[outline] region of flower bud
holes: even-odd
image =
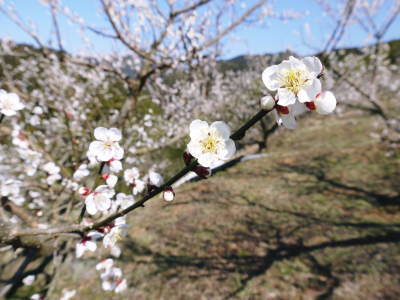
[[[329,91],[325,91],[327,92],[320,93],[316,98],[314,102],[315,102],[316,110],[319,114],[329,114],[333,112],[336,106],[337,101],[333,93]]]
[[[272,110],[275,106],[276,103],[274,99],[271,95],[267,95],[262,98],[261,98],[260,102],[262,109],[267,110]]]
[[[163,196],[164,200],[169,201],[170,201],[174,200],[175,194],[175,193],[172,188],[173,187],[167,187],[163,192]]]
[[[184,151],[183,154],[183,158],[185,165],[189,165],[191,161],[193,158],[193,157],[188,151]]]
[[[91,190],[87,187],[80,187],[78,191],[78,193],[82,196],[86,196],[90,194],[91,192]]]
[[[316,109],[315,102],[313,101],[309,102],[305,102],[305,106],[310,110],[311,110],[311,111]]]
[[[212,173],[211,168],[199,165],[195,167],[193,171],[200,177],[204,179],[205,179],[211,176]]]

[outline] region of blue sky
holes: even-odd
[[[321,9],[314,0],[274,0],[273,4],[278,12],[287,9],[301,13],[301,18],[284,22],[274,19],[270,19],[267,26],[259,27],[254,26],[236,30],[235,35],[240,39],[225,41],[225,49],[223,57],[228,58],[244,54],[254,54],[273,53],[289,49],[301,55],[314,54],[318,49],[322,49],[334,25],[331,19],[323,14]],[[13,3],[22,17],[30,20],[37,25],[40,36],[48,40],[51,34],[51,19],[47,9],[38,4],[36,0],[4,0],[5,4]],[[97,0],[64,0],[72,10],[78,13],[89,23],[101,26],[104,22],[99,14],[99,5]],[[10,38],[18,42],[33,43],[30,37],[24,33],[4,17],[0,15],[0,38]],[[77,53],[82,46],[76,28],[71,26],[67,21],[62,19],[60,23],[66,48],[69,52]],[[366,41],[366,33],[357,26],[350,26],[347,31],[340,46],[345,47],[363,45]],[[111,48],[109,41],[104,39],[96,39],[94,44],[97,53],[109,53]],[[386,35],[385,40],[400,38],[400,18],[397,19]],[[378,14],[377,21],[382,21],[387,10],[385,8]],[[255,0],[247,0],[250,4]]]

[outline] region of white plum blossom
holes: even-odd
[[[231,158],[235,154],[236,148],[234,141],[230,137],[231,132],[229,127],[224,121],[217,121],[208,126],[207,122],[199,120],[194,120],[190,125],[190,136],[191,140],[187,146],[189,153],[194,157],[198,159],[199,164],[205,167],[211,167],[220,160],[226,160]]]
[[[9,201],[10,200],[17,205],[21,205],[25,202],[25,198],[21,192],[22,182],[18,180],[10,179],[0,182],[0,195],[3,196],[8,197]]]
[[[81,241],[76,244],[76,257],[78,258],[82,257],[85,252],[88,251],[94,252],[97,248],[97,244],[96,244],[95,240],[102,237],[103,236],[102,234],[98,232],[92,231],[87,234]]]
[[[106,180],[106,184],[111,188],[114,188],[117,183],[118,179],[118,177],[116,175],[112,174],[103,174],[102,177]]]
[[[158,173],[153,171],[150,171],[148,175],[149,180],[149,184],[153,186],[159,187],[163,184],[164,180],[162,176]]]
[[[35,279],[35,275],[29,275],[27,276],[22,280],[23,284],[28,286],[32,285]]]
[[[118,208],[124,209],[134,204],[134,196],[132,195],[127,195],[123,193],[118,193],[116,196],[116,200],[113,202],[113,206],[116,208],[120,207]]]
[[[108,211],[111,207],[111,198],[114,196],[115,192],[112,188],[111,190],[107,185],[100,185],[91,193],[86,197],[85,201],[87,212],[91,215],[95,215],[98,211],[103,212],[104,212]]]
[[[124,291],[127,287],[126,279],[121,279],[122,275],[122,273],[121,269],[114,267],[112,267],[101,274],[102,284],[102,286],[103,290],[108,291],[113,291],[117,293]]]
[[[43,108],[39,106],[35,106],[32,111],[34,114],[39,115],[43,114]]]
[[[61,298],[59,299],[62,300],[68,300],[72,298],[76,295],[76,290],[68,290],[64,289],[63,292],[63,294]]]
[[[117,242],[127,235],[127,225],[124,217],[120,217],[115,220],[111,227],[111,230],[107,233],[105,235],[103,239],[103,244],[105,248],[111,248],[115,247]]]
[[[139,179],[140,174],[138,169],[136,168],[129,168],[131,169],[126,169],[124,172],[124,179],[128,184],[132,184],[136,181],[135,180]]]
[[[119,280],[115,282],[116,288],[115,286],[114,292],[117,293],[121,293],[127,289],[127,283],[126,279],[121,279],[123,280]]]
[[[60,167],[56,166],[55,163],[51,162],[49,162],[42,166],[44,171],[48,173],[48,177],[46,179],[47,184],[50,185],[59,180],[62,178],[60,174]]]
[[[111,258],[107,258],[109,259],[105,259],[101,261],[101,262],[96,265],[96,270],[103,270],[103,269],[107,271],[108,270],[113,267],[114,260]]]
[[[116,128],[112,128],[108,129],[103,127],[97,127],[94,132],[94,135],[97,141],[91,142],[89,146],[88,157],[93,156],[100,161],[106,162],[112,159],[119,160],[123,158],[124,151],[123,150],[118,143],[122,137],[121,132]]]
[[[81,164],[75,172],[74,171],[73,178],[78,181],[79,181],[83,178],[88,176],[90,173],[89,169],[87,164]]]
[[[134,184],[131,185],[133,186],[132,191],[133,195],[136,195],[143,192],[144,191],[146,187],[146,183],[144,181],[140,180],[135,180]]]
[[[285,60],[278,65],[271,66],[265,69],[262,74],[262,79],[267,88],[272,91],[277,91],[278,105],[287,106],[295,103],[297,100],[302,103],[313,101],[321,91],[321,83],[318,77],[322,72],[323,68],[320,60],[316,57],[307,57],[300,59],[290,56],[288,60]]]
[[[132,192],[135,195],[144,191],[146,184],[145,182],[139,179],[140,174],[138,169],[134,167],[133,168],[127,169],[124,172],[124,178],[125,182],[133,187]]]
[[[123,169],[121,161],[114,159],[112,159],[109,163],[109,165],[110,171],[114,173],[118,173]]]
[[[17,94],[13,93],[8,93],[4,90],[0,89],[0,113],[6,116],[11,116],[15,115],[17,111],[22,109],[26,106],[21,102],[19,97]]]

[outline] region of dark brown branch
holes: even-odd
[[[23,221],[23,222],[32,227],[37,227],[37,225],[38,225],[36,221],[24,208],[17,205],[16,205],[6,197],[2,197],[1,200],[1,204],[5,209],[7,211],[15,215]]]

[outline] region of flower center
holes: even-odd
[[[218,140],[216,135],[211,132],[209,132],[207,137],[200,142],[202,147],[202,152],[205,153],[214,153],[217,151],[217,147],[220,141]]]
[[[282,87],[287,89],[296,94],[299,92],[302,87],[304,87],[307,80],[304,70],[303,70],[297,69],[299,70],[290,70],[283,74],[281,81],[282,81]]]
[[[113,141],[108,140],[104,142],[104,146],[108,148],[112,148],[112,147],[114,143]]]

